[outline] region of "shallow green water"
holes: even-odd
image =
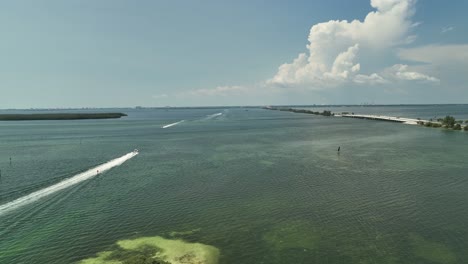
[[[0,167],[2,174],[0,186],[0,205],[138,148],[141,152],[138,156],[96,178],[81,183],[0,217],[0,263],[73,263],[114,247],[117,241],[145,237],[181,238],[188,242],[197,242],[216,247],[220,253],[219,263],[463,263],[468,257],[468,178],[468,133],[373,121],[324,117],[258,109],[191,109],[161,110],[124,110],[130,117],[118,120],[38,121],[0,123]],[[181,120],[187,121],[164,130],[160,127]],[[222,112],[220,116],[209,118],[205,116]],[[341,145],[341,154],[335,151]]]

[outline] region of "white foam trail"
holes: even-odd
[[[185,121],[186,120],[183,120],[173,123],[162,126],[162,128],[166,128],[174,126],[179,124]]]
[[[0,215],[1,215],[9,211],[31,203],[39,199],[76,184],[97,176],[98,174],[120,165],[126,161],[132,158],[138,154],[138,150],[136,150],[121,157],[114,159],[103,164],[71,177],[53,185],[26,195],[15,200],[2,205],[0,205]]]
[[[207,119],[209,119],[217,117],[218,116],[220,116],[224,113],[219,112],[221,113],[211,114],[213,115],[207,115]]]

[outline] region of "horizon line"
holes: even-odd
[[[106,107],[42,107],[20,108],[0,108],[0,111],[19,110],[76,110],[99,109],[156,109],[179,108],[223,108],[227,107],[232,108],[240,108],[245,107],[252,108],[270,106],[280,106],[303,107],[322,107],[327,106],[331,107],[336,106],[357,106],[362,107],[385,106],[414,106],[437,105],[468,105],[468,103],[415,103],[409,104],[270,104],[248,105],[215,105],[193,106],[138,106]]]

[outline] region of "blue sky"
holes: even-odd
[[[71,107],[172,106],[285,104],[434,103],[468,103],[468,35],[466,31],[468,1],[413,0],[299,1],[256,0],[242,1],[109,1],[19,1],[1,2],[0,9],[0,24],[2,35],[0,43],[0,108]]]

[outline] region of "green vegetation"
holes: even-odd
[[[463,130],[468,131],[468,125],[462,127],[463,121],[459,120],[457,121],[454,117],[450,116],[445,116],[447,117],[437,119],[437,122],[432,122],[432,119],[428,122],[421,121],[421,118],[417,118],[417,124],[422,125],[426,127],[440,128],[441,127],[447,128],[455,130]],[[285,111],[297,113],[301,113],[318,115],[327,116],[334,116],[335,114],[330,111],[325,110],[322,112],[314,111],[303,109],[298,109],[282,107],[264,107],[264,109],[271,110]],[[340,114],[344,115],[349,114],[349,112],[343,112]],[[468,122],[468,119],[467,121],[464,122]],[[354,115],[354,113],[351,114]]]
[[[169,236],[173,237],[184,236],[191,235],[195,233],[200,231],[202,229],[198,228],[196,229],[195,229],[184,231],[173,231],[169,233]]]
[[[436,128],[441,127],[443,126],[439,123],[429,122],[423,123],[425,122],[418,122],[418,124],[423,125],[427,127],[434,127]]]
[[[412,232],[409,236],[409,241],[413,249],[414,254],[418,257],[425,260],[431,263],[439,263],[444,264],[455,263],[457,262],[457,258],[453,251],[449,248],[443,244],[438,242],[428,240],[421,236]]]
[[[266,107],[263,109],[272,110],[285,111],[297,113],[312,114],[316,115],[329,116],[334,116],[334,114],[330,111],[325,110],[322,112],[308,110],[302,109],[287,108],[281,107]]]
[[[127,115],[123,113],[48,113],[46,114],[0,114],[0,121],[15,121],[38,120],[68,120],[89,119],[105,119],[120,118]]]
[[[159,236],[153,237],[143,237],[135,239],[118,241],[114,250],[110,251],[105,251],[98,253],[96,257],[85,259],[79,262],[81,264],[196,264],[200,263],[209,264],[214,264],[218,263],[219,254],[219,250],[215,247],[198,243],[191,243],[176,239],[166,239]]]
[[[454,117],[450,116],[446,116],[445,118],[441,119],[441,121],[442,125],[448,128],[453,128],[456,122]]]
[[[98,254],[98,258],[93,258],[82,261],[81,264],[97,264],[101,263],[112,264],[165,264],[171,264],[171,263],[153,257],[158,253],[159,250],[155,248],[148,246],[144,246],[134,251],[127,250],[105,251]]]
[[[120,118],[128,115],[127,114],[121,113],[51,113],[49,114],[8,114],[0,115],[0,120],[68,120],[89,119],[107,119]]]
[[[426,126],[427,127],[433,127],[438,128],[442,127],[455,130],[463,130],[468,131],[468,125],[462,126],[463,122],[463,121],[460,120],[456,121],[454,117],[450,116],[445,116],[447,117],[437,119],[438,122],[428,122],[418,121],[417,124]]]
[[[268,256],[263,263],[336,263],[385,264],[393,264],[402,263],[398,258],[398,252],[396,248],[383,251],[379,249],[385,248],[392,239],[391,235],[378,232],[372,236],[368,236],[360,232],[352,232],[348,229],[344,230],[324,227],[316,224],[309,220],[298,220],[300,219],[277,223],[266,228],[262,238],[264,243],[269,250]],[[342,232],[346,232],[350,235],[345,238],[341,236]],[[320,262],[316,261],[321,259],[325,259],[328,261]]]

